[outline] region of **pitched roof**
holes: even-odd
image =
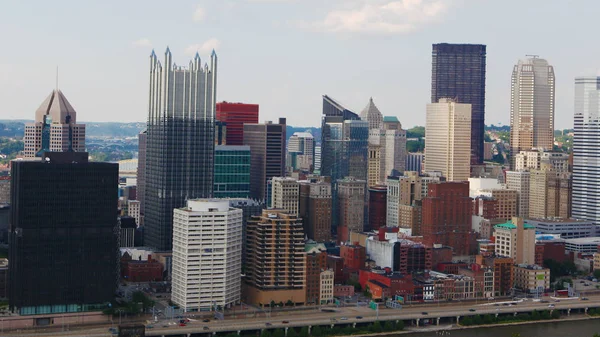
[[[50,95],[45,99],[36,112],[36,122],[43,122],[44,116],[49,115],[54,123],[66,124],[66,117],[70,115],[70,122],[75,124],[76,120],[76,112],[75,110],[60,90],[57,89],[52,91]]]
[[[371,97],[366,107],[361,111],[360,116],[362,120],[367,120],[369,123],[369,129],[377,129],[381,128],[381,126],[383,119],[383,115],[376,106],[373,101],[372,97]]]

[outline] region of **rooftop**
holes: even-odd
[[[587,238],[581,238],[567,239],[563,240],[567,243],[572,244],[596,244],[600,245],[600,237],[585,237]]]
[[[512,229],[516,229],[517,227],[516,225],[511,222],[513,221],[508,221],[508,222],[494,226],[494,228],[507,229],[511,230]],[[524,226],[525,229],[535,229],[535,226],[531,225],[532,224],[525,223]]]

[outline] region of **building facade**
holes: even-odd
[[[512,258],[516,264],[535,264],[535,227],[529,224],[526,224],[522,218],[514,217],[512,221],[494,226],[495,248],[495,252],[497,256],[500,256]]]
[[[337,181],[337,193],[339,209],[339,214],[338,241],[342,242],[348,240],[350,231],[361,232],[364,230],[366,191],[366,181],[348,177],[348,178]]]
[[[530,150],[534,148],[549,150],[553,149],[554,139],[555,80],[553,67],[545,60],[536,56],[523,60],[519,60],[518,64],[514,66],[511,81],[511,125],[510,139],[511,153],[516,155],[523,150]],[[512,157],[511,168],[514,169],[516,156]]]
[[[593,221],[595,225],[600,225],[600,180],[598,176],[600,168],[600,77],[581,77],[575,79],[574,133],[573,142],[573,173],[572,196],[572,216],[577,219]]]
[[[292,168],[292,170],[299,170],[313,172],[314,168],[315,147],[316,143],[312,134],[308,132],[296,132],[289,138],[288,143],[287,166]]]
[[[48,96],[36,111],[34,123],[29,123],[25,125],[24,146],[24,156],[29,158],[34,157],[40,157],[43,152],[65,152],[69,151],[80,152],[84,152],[86,148],[85,143],[85,125],[76,123],[76,112],[64,95],[60,90],[56,89]]]
[[[522,264],[513,266],[513,273],[514,285],[517,289],[541,296],[546,290],[550,289],[550,270],[537,265],[532,265]]]
[[[456,98],[458,103],[471,104],[471,119],[472,127],[469,132],[470,138],[472,164],[478,164],[483,163],[484,124],[485,112],[486,51],[486,46],[477,44],[454,44],[443,43],[432,45],[432,79],[431,102],[436,103],[442,98]]]
[[[193,311],[214,310],[215,305],[226,307],[240,303],[241,293],[242,253],[242,210],[230,207],[228,200],[210,199],[197,199],[187,201],[187,207],[174,210],[173,256],[172,301],[186,312]]]
[[[285,210],[288,214],[298,216],[299,212],[300,185],[298,181],[289,177],[273,177],[271,186],[272,190],[271,197],[271,207],[279,209]]]
[[[12,161],[11,210],[11,219],[9,247],[9,307],[21,315],[44,314],[76,312],[104,309],[107,302],[113,301],[119,275],[118,269],[119,257],[119,232],[116,214],[117,204],[118,164],[89,162],[86,152],[47,152],[43,154],[44,161]]]
[[[216,119],[226,125],[225,145],[231,145],[235,146],[244,145],[244,124],[257,124],[259,121],[259,105],[257,104],[236,103],[224,102],[220,102],[216,104]]]
[[[183,207],[188,199],[212,197],[214,178],[214,134],[217,70],[217,55],[212,53],[210,66],[203,66],[198,53],[187,68],[175,65],[170,51],[167,47],[163,66],[153,51],[150,57],[149,111],[146,144],[146,165],[144,221],[144,240],[146,245],[161,250],[171,250],[173,229],[173,209]]]
[[[304,230],[305,235],[310,239],[319,242],[329,241],[331,237],[332,211],[332,190],[330,182],[320,180],[318,181],[301,181],[300,184],[299,210],[300,216],[303,220]]]
[[[286,118],[279,118],[278,124],[267,122],[263,124],[244,124],[244,145],[250,146],[251,156],[250,169],[251,169],[250,196],[255,199],[262,200],[266,200],[267,196],[267,182],[274,177],[281,177],[285,176],[286,122]]]
[[[457,103],[451,99],[443,98],[438,102],[427,105],[426,125],[425,156],[425,161],[424,165],[426,171],[441,171],[443,176],[449,181],[466,181],[470,177],[471,147],[471,105],[465,104]]]
[[[369,196],[369,219],[368,228],[372,230],[376,230],[382,227],[386,227],[387,225],[386,212],[387,214],[387,187],[384,185],[379,185],[368,188]]]
[[[517,191],[517,216],[524,218],[529,218],[529,211],[530,189],[530,178],[531,176],[529,171],[506,171],[506,185],[508,189]]]
[[[145,209],[145,198],[146,176],[146,152],[147,134],[145,130],[138,135],[138,164],[136,177],[137,199],[139,201],[140,217],[138,224],[143,224],[143,217]]]
[[[214,183],[213,196],[216,198],[245,198],[249,197],[250,191],[250,164],[251,158],[250,147],[243,145],[239,146],[223,145],[215,146]]]

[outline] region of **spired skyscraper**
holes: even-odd
[[[167,48],[163,66],[153,51],[150,58],[149,110],[146,141],[145,232],[145,245],[161,250],[171,250],[173,229],[173,209],[186,206],[186,200],[211,197],[213,192],[214,135],[217,73],[217,57],[214,51],[211,56],[211,64],[202,66],[198,53],[186,68],[173,63],[171,51]]]
[[[85,124],[76,124],[76,112],[64,95],[60,90],[56,89],[48,96],[36,111],[34,123],[30,123],[25,125],[24,150],[25,157],[40,157],[42,153],[46,151],[59,152],[85,152]]]
[[[595,225],[600,225],[600,98],[600,77],[583,77],[575,79],[574,131],[573,148],[573,172],[572,195],[572,217],[581,220],[593,221]]]
[[[440,98],[450,98],[458,103],[471,104],[471,164],[479,164],[483,163],[484,152],[483,148],[484,136],[486,61],[486,46],[478,44],[452,44],[442,43],[433,45],[432,52],[432,80],[431,103],[438,103]]]
[[[514,66],[511,80],[511,131],[510,135],[511,157],[511,169],[515,169],[515,157],[523,150],[530,150],[534,148],[552,150],[554,141],[554,116],[555,82],[553,67],[545,60],[534,56],[524,60],[519,60],[518,64]]]

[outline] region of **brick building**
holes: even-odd
[[[322,245],[311,247],[307,245],[305,250],[306,254],[306,304],[316,304],[319,302],[320,292],[320,276],[322,271],[327,270],[327,254],[324,245]]]
[[[163,269],[163,265],[159,262],[153,259],[149,254],[147,260],[132,260],[128,253],[125,253],[121,258],[121,277],[125,280],[131,282],[151,282],[162,281]]]
[[[387,225],[386,221],[387,203],[387,186],[383,185],[377,185],[369,188],[369,223],[368,225],[371,230],[376,230]]]
[[[358,245],[342,245],[340,248],[340,255],[343,259],[344,267],[354,270],[358,270],[364,268],[366,259],[366,248]]]

